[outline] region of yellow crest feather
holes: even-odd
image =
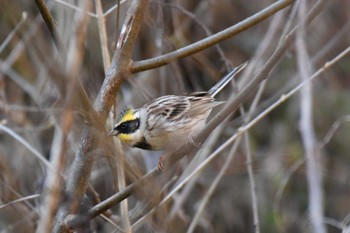
[[[119,123],[128,121],[133,120],[137,119],[136,118],[134,114],[134,110],[130,108],[129,108],[123,113],[122,114],[120,117],[120,120],[117,122]]]

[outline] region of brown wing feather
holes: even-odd
[[[181,96],[167,95],[169,96],[164,96],[157,99],[151,103],[147,106],[145,106],[149,115],[157,115],[167,119],[168,120],[175,120],[182,117],[190,108],[191,104],[189,100],[185,96]]]
[[[168,131],[169,129],[176,130],[181,127],[187,124],[190,124],[193,118],[207,118],[206,112],[217,105],[209,94],[205,92],[196,92],[186,96],[177,96],[173,95],[163,96],[144,106],[148,114],[148,124],[149,130],[156,129],[158,132],[163,130]],[[179,123],[181,120],[181,124]]]
[[[206,112],[217,105],[217,102],[214,102],[214,99],[206,92],[194,92],[187,97],[189,98],[191,105],[190,110],[187,112],[186,117],[194,117],[198,115],[202,114]]]
[[[189,95],[179,96],[173,96],[175,95],[161,97],[146,105],[142,108],[147,112],[146,130],[144,131],[147,142],[152,145],[152,149],[159,149],[170,148],[174,149],[186,142],[188,137],[203,127],[211,109],[218,104],[216,103],[210,95],[205,92],[196,92]]]
[[[173,120],[180,119],[183,117],[192,117],[196,115],[201,114],[205,111],[212,108],[217,105],[213,98],[206,92],[195,92],[186,96],[179,96],[171,95],[163,96],[155,100],[151,103],[144,106],[147,110],[148,114],[160,115],[168,120]]]

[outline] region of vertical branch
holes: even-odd
[[[43,195],[44,196],[42,204],[40,207],[39,219],[36,232],[40,233],[51,232],[53,224],[53,220],[57,210],[59,204],[62,180],[61,181],[60,172],[63,170],[64,152],[66,148],[63,133],[61,129],[57,127],[55,130],[53,141],[51,148],[50,159],[53,166],[55,170],[48,170],[46,179],[45,179]]]
[[[312,109],[312,83],[307,81],[301,90],[300,105],[301,116],[300,117],[300,129],[306,157],[306,170],[308,184],[309,196],[309,206],[308,210],[313,232],[322,233],[326,232],[323,222],[323,202],[322,179],[321,167],[319,151],[317,149],[315,136]],[[298,15],[302,23],[297,32],[296,42],[297,58],[297,64],[302,81],[307,80],[311,75],[311,64],[309,55],[307,51],[305,31],[306,21],[305,17],[306,7],[306,1],[300,1]]]
[[[108,49],[108,44],[107,35],[106,31],[105,18],[103,15],[103,11],[102,7],[101,0],[95,0],[96,5],[96,9],[98,26],[100,40],[101,46],[102,55],[104,68],[104,72],[106,73],[110,64],[110,55]]]
[[[114,139],[114,148],[116,148],[116,157],[115,162],[116,160],[116,166],[118,181],[118,190],[124,190],[126,186],[125,173],[124,167],[125,161],[124,153],[121,149],[121,142],[118,140]],[[125,233],[132,233],[131,228],[129,216],[128,212],[128,199],[123,200],[120,205],[121,218],[122,228],[123,228]]]
[[[253,169],[252,164],[252,154],[250,148],[250,140],[248,132],[244,132],[244,140],[246,152],[246,160],[250,186],[251,198],[253,214],[253,219],[254,223],[255,233],[260,233],[260,223],[258,209],[258,204],[257,193]]]
[[[147,6],[148,0],[134,0],[127,14],[124,25],[124,33],[119,40],[119,46],[115,51],[111,64],[106,74],[106,77],[94,104],[94,109],[96,113],[94,120],[96,122],[87,121],[82,134],[79,148],[72,165],[66,190],[67,199],[65,203],[60,207],[54,232],[68,232],[69,226],[66,225],[66,217],[71,214],[77,214],[83,197],[86,191],[90,177],[94,158],[93,150],[97,147],[99,139],[102,136],[97,134],[99,130],[104,128],[103,125],[107,118],[109,112],[114,101],[115,95],[119,88],[123,80],[129,73],[129,67],[131,63],[131,57],[133,49],[142,21],[144,12]]]
[[[249,131],[244,132],[244,146],[246,154],[246,162],[249,179],[250,189],[250,193],[252,206],[254,227],[255,229],[255,233],[260,233],[260,228],[259,211],[257,194],[256,185],[253,168],[252,154],[251,149]],[[274,37],[276,37],[277,32],[280,27],[280,25],[284,23],[282,19],[283,14],[281,13],[276,15],[275,15],[266,34],[258,48],[254,57],[250,63],[252,65],[248,66],[248,67],[246,76],[250,76],[253,72],[253,67],[257,68],[264,58],[264,54],[268,52],[268,49],[272,42]],[[266,86],[267,80],[264,80],[260,85],[257,93],[247,115],[244,112],[243,106],[241,106],[241,115],[244,116],[244,121],[246,125],[251,119],[255,111],[264,91]],[[283,33],[281,38],[284,38],[285,34]],[[251,67],[251,69],[248,68]]]

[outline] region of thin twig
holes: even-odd
[[[346,228],[346,227],[344,228],[343,224],[340,222],[330,218],[324,217],[324,223],[332,226],[338,229],[338,230],[342,230],[343,233],[347,233]]]
[[[289,181],[292,176],[301,166],[305,161],[305,159],[299,159],[293,163],[283,174],[280,182],[279,183],[278,188],[276,192],[273,205],[274,217],[280,219],[280,205],[283,193]],[[281,232],[283,232],[283,229],[281,229],[282,227],[278,224],[276,224],[277,229]],[[280,222],[278,221],[276,221],[276,223]]]
[[[106,73],[110,64],[110,56],[108,48],[108,42],[107,35],[106,31],[105,18],[103,15],[103,11],[102,7],[101,0],[95,0],[97,16],[98,26],[102,54],[104,70],[105,72]]]
[[[29,81],[28,81],[12,68],[7,62],[0,59],[0,72],[4,74],[5,74],[25,92],[32,98],[35,103],[39,103],[40,101],[40,96],[38,92]]]
[[[125,170],[125,154],[122,150],[121,142],[115,138],[114,137],[113,142],[114,148],[116,152],[114,155],[115,156],[113,160],[111,161],[115,163],[115,166],[110,166],[116,168],[117,176],[117,185],[114,187],[118,187],[118,190],[122,190],[125,189],[126,185]],[[122,203],[121,201],[120,210],[121,225],[124,230],[122,231],[126,233],[131,233],[131,228],[129,216],[128,200],[126,198]]]
[[[88,15],[92,17],[97,18],[99,17],[98,14],[97,14],[90,12],[84,12],[84,10],[74,5],[69,3],[62,0],[53,0],[56,2],[63,5],[76,11],[83,12]],[[118,3],[109,8],[104,14],[102,11],[102,16],[105,17],[112,13],[115,9],[120,8],[120,5],[128,1],[129,0],[121,0],[123,1],[118,0]]]
[[[101,213],[102,213],[108,209],[119,203],[130,196],[134,191],[137,187],[141,187],[151,180],[158,176],[160,174],[157,169],[154,169],[140,179],[134,183],[128,186],[122,191],[112,196],[93,207],[88,211],[88,214],[89,218],[93,218],[97,216]]]
[[[55,45],[57,49],[58,50],[62,53],[65,53],[65,49],[63,45],[62,41],[59,35],[58,31],[56,27],[55,21],[51,13],[44,0],[34,0],[41,14],[43,19],[47,26]]]
[[[44,155],[43,155],[33,147],[19,135],[16,133],[11,129],[5,126],[4,124],[0,123],[0,130],[2,130],[4,131],[27,148],[29,151],[33,153],[35,157],[45,165],[48,169],[55,170],[53,166],[48,162]]]
[[[320,148],[324,147],[325,145],[329,143],[332,138],[337,130],[341,125],[342,124],[350,122],[350,115],[345,116],[341,117],[334,122],[331,126],[322,140],[320,144]]]
[[[15,204],[22,202],[25,202],[29,200],[35,199],[41,196],[39,195],[41,194],[32,194],[34,195],[30,195],[25,197],[19,198],[17,199],[2,205],[0,205],[0,209],[2,209],[12,205]]]
[[[173,4],[171,3],[167,5],[169,5],[173,7],[189,17],[202,28],[208,38],[209,37],[214,34],[212,32],[204,23],[203,23],[197,18],[195,14],[185,9],[184,7],[177,4]],[[225,67],[228,71],[232,66],[232,65],[229,59],[226,57],[224,52],[220,45],[217,43],[215,46],[221,59],[225,64]]]
[[[120,7],[121,1],[119,0],[117,0],[117,4],[108,11],[113,12],[112,8],[113,9],[115,9],[116,6],[117,8],[117,12],[115,22],[116,26],[115,24],[116,30],[115,29],[116,35],[119,31],[119,27],[120,13]],[[108,14],[107,12],[106,15]]]
[[[254,173],[253,169],[252,154],[250,147],[250,140],[248,132],[244,132],[244,145],[246,153],[246,162],[249,179],[250,189],[250,193],[252,206],[254,227],[255,229],[255,233],[260,233],[260,224],[258,206],[258,201]],[[252,69],[247,70],[246,76],[251,76],[253,67],[259,67],[262,62],[264,53],[267,53],[268,49],[280,26],[282,23],[284,26],[284,21],[280,19],[282,19],[283,14],[281,13],[275,15],[267,32],[260,45],[257,49],[254,57],[251,62]],[[268,80],[264,80],[260,85],[256,95],[252,103],[247,116],[244,112],[243,106],[240,107],[241,115],[244,116],[244,122],[247,123],[252,118],[253,114],[256,109],[264,91]],[[285,34],[283,34],[281,38],[284,38]]]
[[[82,9],[74,5],[69,3],[62,0],[53,0],[56,2],[62,5],[72,9],[78,12],[83,12],[83,13],[93,17],[96,18],[98,18],[98,15],[94,13],[87,11],[89,12],[86,12]]]
[[[14,29],[10,32],[2,43],[1,42],[0,49],[0,53],[1,53],[11,40],[15,35],[16,33],[24,23],[26,21],[27,17],[27,13],[25,12],[23,12],[22,15],[20,22],[16,25]]]

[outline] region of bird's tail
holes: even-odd
[[[244,63],[236,67],[231,71],[223,78],[208,91],[208,92],[213,98],[218,93],[231,81],[234,76],[240,72],[246,67],[247,63],[247,62]]]

